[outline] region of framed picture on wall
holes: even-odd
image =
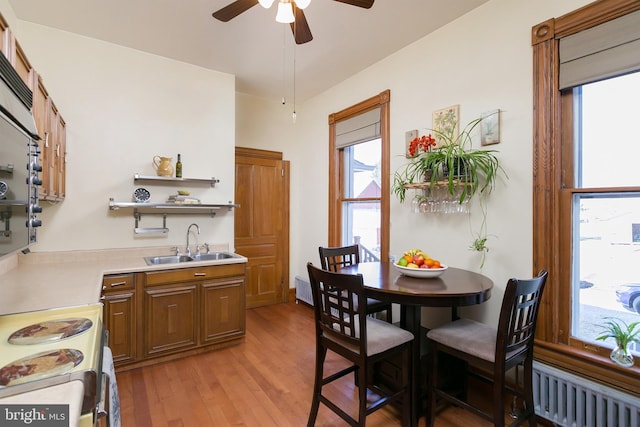
[[[489,111],[481,114],[482,121],[480,122],[481,136],[481,146],[496,144],[500,143],[500,109]]]
[[[440,147],[443,143],[437,132],[451,136],[451,140],[455,140],[457,138],[459,131],[459,120],[460,114],[459,109],[459,105],[452,106],[435,111],[432,116],[432,129],[436,131],[433,136],[436,141],[436,147]]]

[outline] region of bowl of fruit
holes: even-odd
[[[414,249],[404,252],[403,256],[392,265],[401,273],[407,276],[417,278],[434,278],[439,276],[445,272],[448,267],[436,259],[430,257],[420,249]]]

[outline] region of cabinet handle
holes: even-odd
[[[195,272],[194,275],[196,277],[200,277],[208,275],[206,274],[208,273],[203,273]]]
[[[103,285],[102,288],[103,291],[107,290],[107,286]]]
[[[45,147],[49,148],[49,132],[45,132]]]
[[[106,296],[104,295],[102,295],[99,299],[100,301],[104,301],[106,300]]]
[[[128,283],[125,281],[121,281],[123,282],[117,282],[111,283],[110,287],[115,287],[125,285]]]

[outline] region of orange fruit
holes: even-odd
[[[441,268],[441,264],[440,261],[436,260],[434,260],[432,268]]]
[[[428,266],[426,267],[432,268],[434,264],[434,260],[430,258],[426,258],[428,259],[425,259],[424,264]]]
[[[409,255],[404,255],[403,257],[409,262],[407,263],[412,263],[413,261],[413,256]]]

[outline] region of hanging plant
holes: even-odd
[[[409,153],[412,157],[408,164],[399,169],[394,173],[393,192],[400,201],[404,202],[407,190],[413,184],[424,182],[424,177],[429,177],[429,188],[445,185],[449,194],[459,196],[460,203],[469,199],[479,192],[488,192],[495,186],[495,182],[501,173],[506,177],[498,159],[495,154],[497,150],[478,149],[472,149],[472,132],[485,117],[476,119],[467,124],[459,134],[455,135],[455,126],[446,132],[433,129],[428,131],[432,132],[425,138],[428,144],[416,142],[414,149],[410,144]],[[439,146],[435,146],[435,138],[442,142]],[[417,138],[413,141],[423,141]]]

